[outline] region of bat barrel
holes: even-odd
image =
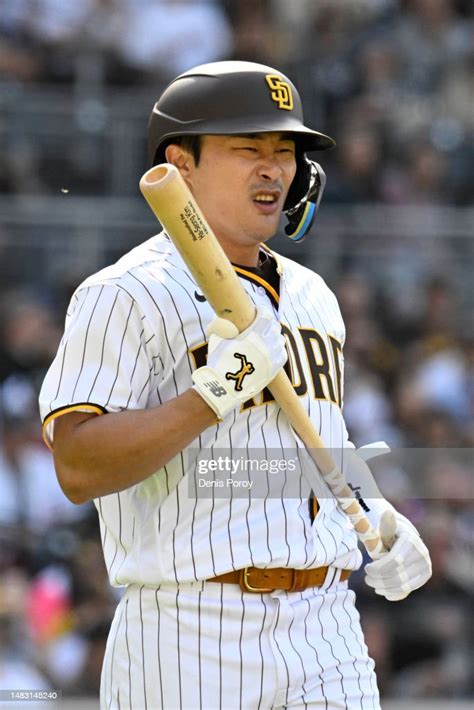
[[[255,318],[255,308],[250,298],[242,286],[234,270],[186,184],[176,167],[170,164],[165,163],[154,167],[145,173],[140,182],[140,188],[149,205],[176,246],[207,300],[218,316],[230,320],[242,332]]]

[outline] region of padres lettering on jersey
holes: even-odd
[[[304,448],[268,391],[204,432],[188,448],[143,482],[95,501],[99,514],[105,558],[112,584],[179,582],[206,579],[232,569],[241,569],[249,565],[303,568],[334,564],[342,568],[358,568],[361,558],[354,532],[344,515],[329,496],[320,498],[320,508],[313,524],[309,516],[307,494],[301,479],[301,495],[288,494],[295,482],[285,479],[280,497],[227,495],[189,496],[189,483],[199,451],[217,457],[220,451],[277,451],[282,460],[288,460]],[[207,302],[201,299],[197,285],[170,241],[162,234],[142,244],[112,266],[87,279],[74,294],[67,316],[66,329],[57,355],[45,379],[40,399],[46,441],[53,441],[55,418],[74,408],[99,413],[156,407],[188,390],[192,386],[191,372],[206,361],[206,327],[215,315]],[[244,286],[256,305],[272,306],[282,325],[289,349],[288,371],[296,391],[327,446],[340,451],[339,465],[344,466],[343,448],[347,445],[347,431],[341,414],[344,328],[337,301],[319,276],[287,259],[280,258],[282,277],[278,302],[257,280],[241,277]]]
[[[332,352],[331,358],[321,335],[310,327],[298,329],[304,353],[306,357],[315,399],[329,399],[340,407],[342,391],[340,357],[342,357],[342,345],[336,338],[330,337]],[[296,392],[300,397],[308,393],[308,384],[306,378],[306,373],[301,364],[301,358],[296,339],[286,324],[282,324],[282,332],[286,338],[289,357],[285,369]],[[208,342],[205,342],[191,348],[190,353],[196,369],[206,364]],[[244,410],[254,406],[260,406],[275,400],[267,387],[264,389],[263,396],[258,403],[255,399],[248,400],[241,408]],[[311,343],[312,339],[318,343],[321,362],[317,360]],[[239,371],[239,373],[245,374],[247,370]],[[326,388],[322,385],[326,381]]]

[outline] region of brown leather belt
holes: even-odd
[[[309,587],[321,586],[325,581],[329,568],[328,566],[305,570],[286,568],[263,568],[250,567],[222,574],[207,580],[209,582],[238,584],[243,591],[257,593],[271,592],[277,589],[287,591],[302,591]],[[346,581],[353,570],[342,569],[339,581]]]

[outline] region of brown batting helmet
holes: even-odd
[[[285,75],[268,66],[247,61],[223,61],[197,66],[180,75],[169,84],[153,108],[149,123],[148,136],[149,159],[152,165],[164,162],[166,146],[178,136],[211,134],[218,135],[247,134],[275,131],[281,131],[294,136],[297,150],[297,171],[284,207],[292,225],[289,236],[296,241],[300,240],[310,227],[324,187],[325,177],[321,167],[306,158],[305,152],[331,148],[336,144],[331,137],[305,126],[301,99],[295,86]],[[305,212],[304,226],[295,214],[303,216]],[[317,166],[316,172],[310,165]]]

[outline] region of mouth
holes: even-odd
[[[258,190],[253,196],[252,200],[258,211],[263,214],[272,214],[277,210],[279,205],[281,192],[277,190]]]

